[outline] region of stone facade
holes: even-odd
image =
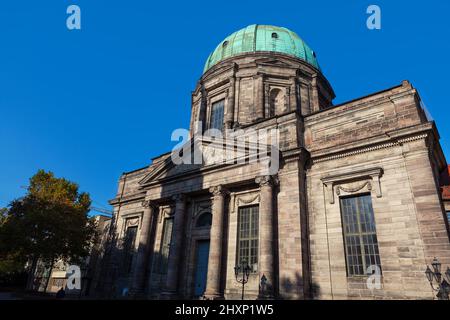
[[[204,73],[192,94],[190,136],[200,130],[196,124],[200,121],[207,130],[210,122],[212,103],[224,101],[224,127],[238,129],[277,129],[279,133],[280,167],[276,175],[261,175],[261,163],[217,165],[174,165],[169,152],[154,159],[149,166],[120,176],[117,196],[110,202],[114,207],[112,253],[104,272],[114,296],[128,295],[151,298],[189,298],[226,299],[241,298],[241,285],[236,281],[234,269],[237,263],[240,208],[256,205],[258,209],[257,261],[245,289],[245,298],[251,299],[433,299],[433,293],[423,271],[435,256],[445,265],[450,265],[449,230],[439,186],[439,176],[447,165],[439,143],[439,136],[434,123],[428,120],[422,108],[418,91],[407,81],[389,89],[339,105],[333,105],[334,91],[321,71],[300,59],[276,52],[251,52],[223,60]],[[371,195],[382,272],[380,289],[368,289],[366,276],[348,276],[340,199],[356,195]],[[196,286],[203,278],[198,273],[200,255],[199,251],[202,241],[209,241],[209,251],[204,292],[198,296]],[[131,264],[126,264],[127,229],[136,227]],[[205,214],[212,214],[211,226],[199,223]],[[172,232],[168,241],[164,236],[170,228]]]

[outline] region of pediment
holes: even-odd
[[[242,146],[235,143],[229,144],[226,139],[224,141],[215,139],[211,137],[203,137],[188,141],[181,149],[172,152],[176,153],[172,159],[172,153],[169,153],[164,160],[160,160],[153,170],[146,175],[139,183],[142,186],[161,180],[199,171],[206,167],[213,168],[229,164],[242,163],[246,161],[250,156],[249,145]],[[190,158],[188,157],[181,159],[183,153],[180,153],[182,149],[188,150],[190,146]],[[261,145],[250,145],[253,152],[262,150]],[[176,156],[178,152],[179,157]]]

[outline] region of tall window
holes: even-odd
[[[347,270],[349,276],[358,275],[365,275],[369,266],[376,266],[381,267],[374,217],[371,198],[370,194],[340,199],[344,236]]]
[[[124,255],[125,259],[124,264],[124,270],[127,274],[131,272],[132,265],[134,253],[135,251],[135,244],[137,233],[137,226],[127,227],[124,242]]]
[[[164,219],[164,223],[163,230],[163,234],[160,253],[161,252],[160,266],[159,270],[161,274],[165,274],[167,273],[168,261],[172,236],[173,222],[173,217],[172,217]]]
[[[210,124],[209,128],[212,129],[217,129],[221,131],[223,130],[224,114],[224,99],[219,101],[212,104],[211,115],[210,120]]]
[[[240,265],[245,261],[252,269],[252,271],[257,271],[258,259],[258,251],[259,243],[258,245],[259,221],[259,206],[253,206],[247,207],[239,208],[238,225],[238,237],[237,264]]]

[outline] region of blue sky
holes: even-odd
[[[151,158],[171,149],[175,143],[170,141],[171,132],[177,128],[189,128],[190,94],[202,72],[205,60],[218,43],[229,34],[250,24],[269,24],[283,26],[295,31],[316,51],[322,70],[334,88],[337,97],[334,102],[339,103],[399,84],[404,79],[410,80],[417,89],[438,126],[444,151],[448,157],[450,153],[450,129],[447,125],[450,62],[450,26],[448,22],[450,2],[445,0],[413,1],[300,1],[162,1],[46,0],[36,1],[4,0],[0,7],[0,208],[24,193],[29,177],[41,168],[77,182],[82,190],[90,193],[96,206],[108,207],[107,201],[115,195],[120,174],[149,164]],[[371,4],[380,5],[382,12],[382,30],[372,32],[366,28],[366,8]],[[82,13],[82,30],[69,31],[66,27],[66,8],[71,4],[79,5]]]

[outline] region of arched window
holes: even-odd
[[[269,112],[268,117],[271,117],[284,111],[284,104],[285,104],[283,91],[279,89],[273,89],[270,91],[269,102]]]
[[[197,218],[196,225],[197,228],[206,227],[207,227],[211,226],[212,222],[212,214],[208,212],[202,214]]]

